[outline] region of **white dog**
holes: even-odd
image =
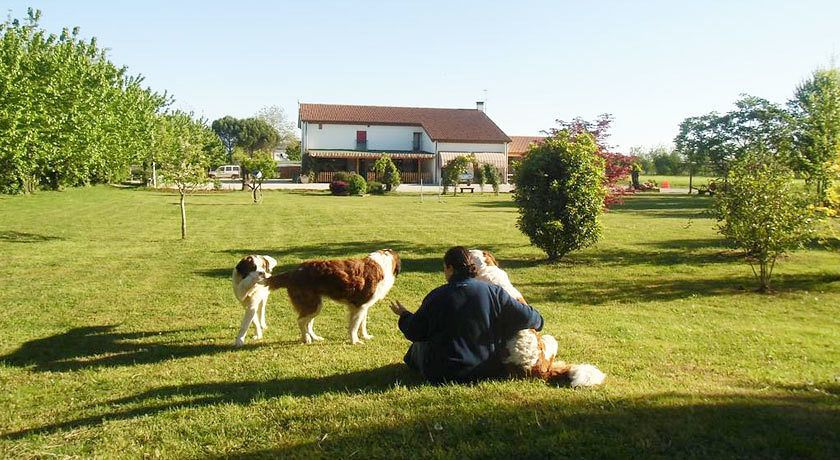
[[[503,361],[511,375],[534,377],[553,382],[567,382],[573,387],[597,386],[603,383],[606,377],[597,367],[589,364],[567,364],[562,361],[554,361],[558,350],[558,343],[552,335],[543,335],[532,329],[520,330],[515,336],[507,341],[503,355]],[[521,303],[526,303],[520,291],[513,286],[506,272],[499,267],[496,259],[490,252],[474,249],[469,251],[477,270],[477,279],[500,286],[512,297]]]
[[[264,282],[270,275],[277,263],[274,258],[264,255],[249,255],[240,260],[233,270],[232,277],[232,283],[235,296],[245,308],[245,312],[238,335],[235,342],[235,347],[244,345],[246,335],[252,321],[256,328],[255,339],[262,339],[263,331],[267,328],[266,317],[266,306],[270,290]]]

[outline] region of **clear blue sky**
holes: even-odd
[[[583,2],[547,1],[461,2],[456,0],[419,2],[305,1],[290,2],[145,0],[132,2],[102,1],[1,1],[13,17],[24,17],[27,5],[43,10],[42,26],[57,33],[63,26],[80,26],[84,37],[96,36],[115,63],[128,66],[131,73],[145,75],[148,86],[174,95],[178,105],[212,120],[224,115],[249,116],[265,105],[280,105],[295,120],[298,101],[309,102],[442,107],[471,107],[487,93],[488,114],[508,135],[534,135],[554,125],[554,120],[610,112],[616,117],[611,141],[621,149],[671,142],[683,117],[728,109],[741,92],[785,102],[800,81],[840,52],[840,1],[715,1]]]

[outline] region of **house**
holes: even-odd
[[[301,152],[317,165],[319,182],[329,182],[334,171],[355,171],[372,179],[376,177],[371,171],[374,162],[384,154],[390,155],[400,170],[403,183],[440,184],[441,168],[458,156],[474,154],[479,163],[489,163],[495,165],[506,179],[508,164],[507,156],[510,139],[484,112],[483,102],[479,102],[475,109],[458,109],[319,104],[301,103],[299,107],[299,126],[301,130]]]
[[[511,136],[511,142],[508,150],[508,170],[512,173],[514,163],[522,159],[529,150],[532,144],[538,143],[542,142],[545,138],[544,136]]]

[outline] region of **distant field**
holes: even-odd
[[[840,458],[840,313],[840,243],[835,236],[782,259],[776,269],[774,295],[757,295],[750,268],[720,239],[707,215],[708,197],[658,194],[636,194],[603,216],[604,234],[600,243],[551,266],[515,227],[517,213],[509,195],[471,195],[421,201],[418,196],[333,197],[318,193],[265,192],[262,205],[252,205],[246,192],[215,193],[188,197],[189,240],[180,242],[177,197],[169,193],[97,187],[0,199],[0,280],[0,414],[0,458],[433,458]],[[237,350],[231,347],[243,312],[232,296],[229,275],[238,258],[250,253],[272,254],[286,270],[305,259],[360,256],[387,246],[402,254],[403,271],[389,297],[415,309],[429,291],[442,283],[442,253],[455,243],[492,250],[524,296],[546,316],[546,332],[558,336],[562,360],[594,363],[609,375],[605,386],[589,390],[558,388],[535,381],[508,381],[435,387],[425,384],[400,362],[408,344],[396,329],[396,319],[383,303],[372,307],[368,329],[377,337],[358,347],[345,343],[345,310],[329,301],[314,327],[327,341],[307,346],[297,343],[298,331],[284,292],[270,298],[266,339]]]
[[[661,185],[663,181],[667,180],[671,188],[688,188],[689,184],[689,176],[677,176],[655,175],[648,175],[642,174],[639,181],[643,183],[649,180],[652,180]],[[694,176],[692,180],[692,186],[696,188],[702,185],[706,185],[715,178],[712,177],[704,176]],[[629,184],[629,179],[625,182]]]

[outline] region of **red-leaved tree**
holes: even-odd
[[[610,114],[602,114],[592,121],[577,117],[570,121],[556,120],[558,127],[549,130],[548,134],[553,136],[559,131],[568,131],[573,134],[590,133],[594,138],[598,149],[595,153],[605,159],[605,178],[604,183],[607,188],[607,192],[604,203],[607,208],[616,203],[620,203],[623,195],[633,191],[618,184],[630,175],[632,165],[637,159],[633,156],[625,155],[611,151],[612,146],[607,143],[610,127],[614,117]]]

